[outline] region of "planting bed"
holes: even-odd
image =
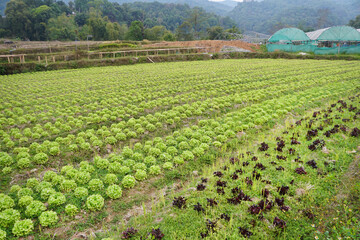
[[[162,188],[195,171],[203,175],[192,182],[187,181],[195,190],[191,192],[175,193],[154,203],[154,210],[142,217],[135,217],[115,231],[102,230],[98,237],[123,238],[122,230],[126,237],[165,239],[193,239],[205,237],[216,239],[236,239],[240,237],[269,238],[295,236],[300,225],[295,223],[297,216],[314,216],[310,204],[320,201],[329,176],[337,177],[340,167],[346,168],[352,160],[352,155],[347,153],[359,145],[359,131],[355,129],[359,115],[359,97],[354,97],[359,91],[360,66],[359,62],[296,60],[221,60],[208,62],[174,63],[98,68],[0,76],[0,165],[2,169],[0,202],[0,239],[16,238],[35,234],[36,238],[65,238],[75,234],[74,230],[58,231],[65,224],[83,223],[102,213],[107,216],[109,212],[108,207],[127,200],[123,196],[131,197],[132,191],[147,184]],[[301,113],[304,119],[288,124],[281,134],[275,131],[270,138],[268,129],[275,127],[287,116]],[[306,110],[322,106],[322,110],[305,117]],[[99,216],[91,227],[98,228],[103,219]],[[305,237],[313,229],[305,227],[301,230]],[[327,101],[344,99],[326,108]],[[348,139],[339,145],[338,138]]]

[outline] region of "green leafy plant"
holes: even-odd
[[[46,209],[45,205],[42,202],[35,200],[31,202],[30,203],[26,208],[25,212],[26,216],[31,217],[38,217],[42,212],[46,210]]]
[[[106,192],[107,196],[111,198],[112,199],[116,199],[120,198],[122,194],[122,190],[121,190],[120,186],[114,184],[109,186],[108,186],[106,190]]]
[[[39,217],[40,224],[45,227],[49,226],[54,225],[58,222],[59,219],[56,212],[52,211],[44,211]]]
[[[91,211],[96,211],[102,209],[102,208],[104,205],[104,199],[101,195],[97,194],[96,194],[88,197],[86,201],[86,207]]]
[[[12,230],[12,233],[16,236],[20,237],[28,235],[34,230],[34,226],[33,222],[29,219],[24,219],[26,220],[23,220],[15,222],[14,226]]]
[[[75,205],[69,204],[67,205],[66,205],[65,209],[65,213],[70,216],[75,216],[78,212],[79,211],[77,207]]]
[[[134,177],[130,175],[126,175],[123,179],[122,182],[122,186],[127,189],[132,188],[135,186],[136,181]]]

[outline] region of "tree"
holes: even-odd
[[[166,31],[163,37],[163,40],[166,41],[174,41],[176,40],[175,36],[172,32],[168,31]]]
[[[74,40],[76,36],[76,33],[77,27],[75,24],[74,17],[67,17],[65,13],[63,13],[63,14],[55,18],[51,18],[48,22],[47,29],[47,34],[49,39],[52,40]]]
[[[31,13],[33,25],[33,30],[32,34],[31,39],[38,40],[46,40],[46,24],[53,14],[52,8],[46,5],[42,5],[32,10]]]
[[[213,26],[215,27],[208,28],[207,32],[208,34],[208,39],[213,40],[219,40],[226,39],[226,35],[224,29],[222,27],[218,26]]]
[[[23,39],[29,38],[32,32],[32,29],[31,14],[28,7],[23,1],[19,0],[11,0],[11,1],[7,3],[5,12],[6,16],[7,27],[10,31],[12,35],[12,36],[19,37]]]
[[[203,13],[200,9],[196,8],[194,8],[191,13],[190,18],[189,17],[188,22],[192,24],[194,31],[195,38],[198,39],[199,37],[198,33],[200,29],[200,25],[205,21],[205,18]]]
[[[142,41],[144,38],[144,27],[142,22],[140,21],[133,21],[130,26],[128,31],[126,35],[126,39],[131,40],[138,41]]]
[[[108,21],[108,19],[107,17],[103,18],[102,19],[101,12],[92,8],[91,10],[90,8],[90,16],[88,20],[88,24],[87,24],[90,28],[90,30],[94,40],[105,40],[107,35],[106,30],[106,25]]]
[[[349,25],[350,26],[351,26],[357,29],[360,29],[360,15],[358,15],[354,20],[350,20]]]
[[[176,36],[177,40],[184,41],[189,41],[193,40],[194,36],[193,34],[193,30],[192,25],[188,22],[186,21],[178,27],[176,32]]]
[[[149,29],[145,29],[145,39],[153,41],[162,40],[166,30],[167,29],[163,26],[155,26]]]

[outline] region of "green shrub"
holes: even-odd
[[[101,195],[97,194],[96,194],[88,197],[86,203],[87,208],[91,211],[96,211],[101,209],[104,205],[104,199]]]
[[[147,167],[146,166],[144,163],[136,163],[133,168],[135,170],[146,170]]]
[[[111,198],[112,199],[116,199],[120,198],[122,194],[122,190],[121,190],[120,186],[114,184],[107,187],[106,192],[107,196]]]
[[[45,227],[53,225],[57,223],[59,219],[56,212],[52,211],[46,211],[42,213],[39,218],[40,224]]]
[[[26,220],[23,220],[15,222],[14,226],[12,230],[12,232],[15,236],[19,237],[28,235],[33,231],[34,227],[34,226],[33,222],[29,219],[24,219]]]
[[[126,175],[123,179],[122,182],[122,186],[127,189],[132,188],[135,186],[136,181],[134,177],[130,175]]]
[[[75,205],[69,204],[67,205],[66,205],[65,209],[65,213],[70,216],[74,216],[78,213],[78,209]]]
[[[26,216],[31,217],[38,217],[42,212],[46,210],[46,209],[45,205],[41,202],[40,201],[34,200],[26,207],[26,211],[25,212]]]
[[[52,184],[51,183],[46,181],[43,181],[39,183],[39,186],[38,184],[35,190],[36,192],[40,192],[40,194],[42,190],[46,188],[52,188]]]

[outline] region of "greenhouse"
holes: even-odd
[[[360,53],[360,31],[352,27],[346,26],[336,26],[334,27],[326,28],[306,33],[299,29],[293,28],[285,28],[278,31],[270,37],[267,43],[267,48],[269,52],[279,51],[294,52],[313,52],[316,54],[338,54],[342,53],[349,54]]]

